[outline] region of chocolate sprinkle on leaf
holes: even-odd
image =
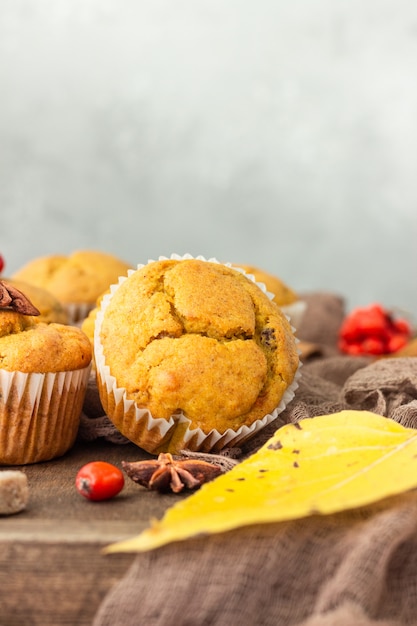
[[[280,441],[279,440],[274,442],[269,445],[268,444],[268,449],[275,450],[279,450],[283,447]]]

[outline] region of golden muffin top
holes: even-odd
[[[76,327],[53,323],[39,322],[40,312],[23,292],[10,282],[0,279],[0,368],[11,371],[46,373],[82,369],[90,364],[92,357],[92,352],[90,340],[81,330]]]
[[[68,255],[51,255],[37,258],[32,260],[12,275],[12,279],[23,281],[48,290],[62,303],[95,303],[97,298],[108,289],[111,284],[116,283],[119,277],[125,275],[131,266],[114,256],[100,251],[80,250]]]
[[[134,400],[137,406],[148,409],[155,418],[167,418],[180,411],[190,419],[194,428],[200,428],[206,433],[213,429],[223,432],[229,428],[236,430],[243,425],[249,425],[274,410],[279,404],[288,386],[293,382],[299,363],[296,342],[289,323],[276,304],[247,276],[225,265],[193,259],[177,260],[170,259],[153,262],[134,272],[115,290],[103,312],[100,337],[106,362],[119,387],[125,388],[128,398]]]
[[[277,276],[255,266],[242,264],[242,265],[233,264],[234,267],[240,267],[248,274],[253,275],[256,281],[264,284],[268,291],[274,295],[273,300],[280,306],[284,306],[292,304],[298,300],[299,298],[297,293]]]
[[[78,327],[51,323],[36,322],[33,318],[11,311],[0,310],[0,368],[10,371],[32,372],[47,373],[82,369],[90,364],[92,356],[91,342]]]

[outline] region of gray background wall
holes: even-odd
[[[0,251],[6,258],[8,274],[35,256],[84,248],[107,250],[134,264],[176,252],[256,264],[279,275],[300,291],[333,290],[345,297],[350,307],[376,300],[417,314],[415,272],[417,265],[417,3],[413,0],[257,0],[0,0]]]

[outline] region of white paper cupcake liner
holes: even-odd
[[[151,453],[167,452],[178,453],[183,449],[202,452],[218,452],[227,447],[235,447],[241,444],[270,423],[281,413],[292,399],[299,384],[301,361],[291,384],[287,387],[279,404],[272,412],[248,426],[243,426],[236,430],[228,429],[222,433],[214,429],[207,433],[198,428],[192,428],[190,419],[181,412],[173,414],[169,419],[155,418],[149,410],[138,407],[133,400],[129,399],[125,388],[118,387],[116,379],[111,373],[109,367],[106,363],[100,338],[101,328],[105,310],[114,294],[123,282],[136,271],[146,265],[138,263],[137,270],[129,270],[126,277],[120,277],[118,283],[111,286],[109,293],[104,296],[96,318],[94,340],[94,354],[98,385],[101,401],[108,416],[122,434],[142,448]],[[171,254],[171,257],[160,256],[157,260],[175,260],[194,259],[233,267],[230,263],[221,263],[215,258],[207,259],[201,256]],[[268,292],[262,283],[257,283],[264,292],[272,299],[273,295]],[[252,277],[242,270],[233,266],[235,270],[240,271],[256,282]],[[155,261],[149,259],[148,264]]]
[[[95,303],[65,303],[63,305],[68,317],[68,324],[73,325],[80,325],[85,318],[87,317],[91,310],[95,308]]]
[[[48,373],[36,373],[10,372],[0,368],[0,465],[20,465],[48,460],[60,456],[70,449],[76,438],[84,398],[91,368],[91,364],[85,368],[66,372]]]

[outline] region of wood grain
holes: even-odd
[[[83,464],[93,460],[105,460],[120,466],[122,460],[131,461],[149,458],[149,455],[132,444],[117,445],[102,441],[96,441],[89,444],[77,443],[65,457],[50,462],[18,467],[27,474],[30,492],[28,509],[19,514],[0,518],[0,626],[90,626],[100,603],[112,585],[122,577],[134,559],[134,554],[103,555],[102,548],[109,543],[133,536],[147,526],[152,517],[161,518],[165,510],[182,496],[149,492],[127,478],[124,490],[113,500],[106,502],[90,502],[77,493],[74,486],[76,472]]]

